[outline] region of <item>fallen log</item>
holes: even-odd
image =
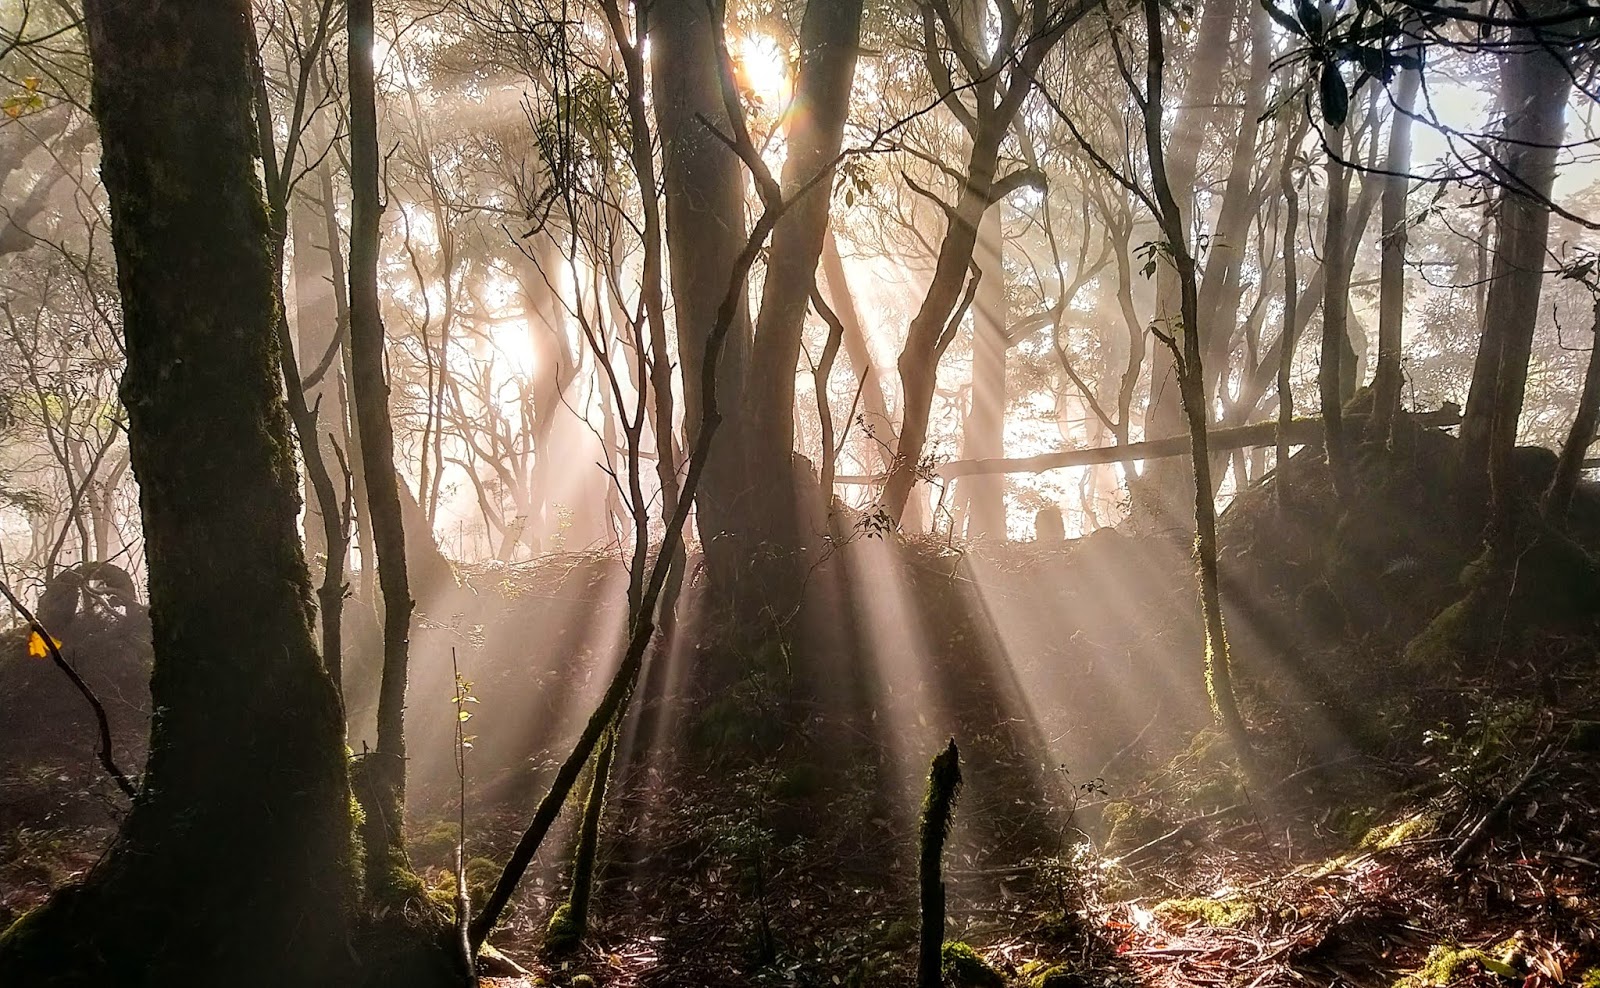
[[[934,473],[943,478],[1002,473],[1036,473],[1062,468],[1130,462],[1188,454],[1191,440],[1184,435],[1127,444],[1055,451],[1026,457],[1001,457],[951,461],[934,467]],[[1210,448],[1213,452],[1273,444],[1277,442],[1278,422],[1269,421],[1214,430],[1208,433]],[[1292,420],[1288,429],[1288,444],[1293,446],[1320,444],[1324,424],[1319,416]],[[1453,406],[1410,416],[1418,425],[1430,428],[1443,428],[1459,425],[1461,412]],[[882,482],[886,475],[839,475],[834,483],[860,485]]]

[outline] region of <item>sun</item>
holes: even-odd
[[[780,107],[787,103],[790,95],[790,79],[787,56],[780,44],[764,34],[752,33],[741,37],[738,44],[737,62],[743,84],[768,107]]]

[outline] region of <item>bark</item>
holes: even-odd
[[[363,804],[368,894],[382,901],[398,890],[397,873],[406,867],[402,816],[405,803],[405,757],[404,712],[407,680],[409,623],[413,607],[406,568],[405,535],[393,453],[393,438],[377,278],[380,232],[379,168],[373,55],[374,33],[372,0],[348,0],[350,129],[352,204],[350,247],[350,345],[353,370],[351,390],[367,485],[378,579],[383,602],[383,660],[379,688],[376,747],[361,760],[357,788]]]
[[[1524,397],[1533,335],[1537,322],[1549,228],[1549,196],[1553,185],[1557,148],[1564,134],[1567,97],[1572,85],[1570,69],[1553,49],[1541,43],[1531,30],[1518,30],[1502,59],[1502,96],[1506,108],[1505,139],[1498,149],[1497,179],[1502,183],[1496,237],[1483,328],[1461,434],[1461,482],[1464,496],[1479,503],[1487,475],[1497,518],[1509,511],[1508,471]]]
[[[1229,160],[1229,171],[1199,293],[1199,310],[1208,370],[1208,394],[1215,396],[1227,373],[1230,350],[1237,331],[1236,321],[1243,288],[1241,276],[1250,224],[1263,204],[1268,186],[1264,183],[1258,188],[1253,181],[1260,129],[1271,79],[1271,19],[1264,6],[1258,2],[1250,5],[1247,27],[1250,48],[1244,100]]]
[[[1596,299],[1592,330],[1596,336],[1592,343],[1581,393],[1572,424],[1558,459],[1556,471],[1544,496],[1544,512],[1550,520],[1560,525],[1565,520],[1585,465],[1585,454],[1596,438],[1597,425],[1600,421],[1600,299]]]
[[[1178,100],[1169,143],[1172,153],[1165,166],[1183,231],[1192,230],[1192,211],[1201,153],[1219,122],[1217,104],[1231,47],[1232,32],[1241,0],[1208,0],[1200,17],[1182,94]],[[1173,356],[1165,347],[1157,346],[1151,355],[1150,389],[1144,420],[1145,437],[1156,438],[1184,434],[1188,419],[1182,408],[1181,389]],[[1158,525],[1168,517],[1179,517],[1191,478],[1181,463],[1155,464],[1140,477],[1134,511],[1148,513]],[[1156,274],[1156,324],[1171,333],[1181,315],[1181,286],[1171,265],[1162,265]]]
[[[1352,480],[1342,423],[1345,373],[1342,364],[1348,329],[1348,297],[1352,260],[1348,199],[1351,170],[1338,160],[1344,156],[1349,126],[1347,122],[1328,131],[1325,136],[1331,150],[1326,161],[1327,197],[1324,248],[1323,322],[1318,381],[1321,411],[1325,424],[1325,450],[1335,490],[1341,498],[1349,498]],[[1338,71],[1330,66],[1323,71]]]
[[[128,411],[132,465],[140,485],[155,663],[150,687],[156,714],[144,784],[114,848],[81,885],[64,891],[0,938],[0,980],[7,984],[156,985],[192,983],[199,971],[227,970],[241,984],[253,986],[332,983],[350,928],[354,871],[342,724],[336,695],[313,643],[307,572],[296,528],[298,501],[290,435],[279,383],[267,217],[256,175],[250,10],[243,0],[155,0],[142,4],[89,0],[85,12],[128,355],[121,393]],[[184,79],[184,96],[174,97],[173,79]]]
[[[1290,444],[1289,431],[1295,415],[1291,373],[1297,333],[1295,319],[1299,301],[1297,262],[1299,249],[1298,239],[1299,197],[1293,171],[1308,129],[1308,118],[1302,114],[1290,139],[1280,166],[1279,185],[1287,209],[1283,245],[1284,281],[1283,324],[1275,363],[1278,410],[1275,457],[1277,507],[1281,512],[1292,499],[1292,482],[1289,476]]]
[[[843,345],[862,393],[862,420],[880,442],[869,437],[864,441],[885,473],[891,465],[889,451],[895,443],[894,423],[884,390],[882,375],[872,356],[866,332],[855,303],[854,296],[847,279],[834,235],[829,231],[821,261],[830,304],[844,326]]]
[[[975,259],[982,273],[973,305],[972,370],[969,411],[964,421],[963,457],[967,458],[993,458],[1004,454],[1004,416],[1006,400],[1007,310],[1000,210],[992,208],[981,221]],[[967,500],[967,537],[1006,538],[1004,487],[998,474],[976,475],[963,485]]]
[[[950,832],[955,804],[962,784],[958,749],[952,737],[945,749],[932,760],[921,816],[919,838],[919,889],[920,919],[917,988],[940,988],[944,983],[942,967],[946,912],[946,891],[943,876],[944,847]]]
[[[1420,69],[1405,69],[1400,73],[1394,96],[1396,108],[1392,116],[1385,165],[1386,176],[1382,180],[1381,242],[1378,356],[1374,382],[1375,411],[1373,426],[1375,439],[1386,444],[1394,416],[1399,411],[1401,392],[1401,345],[1406,302],[1405,287],[1405,252],[1407,244],[1407,201],[1411,152],[1411,117],[1420,85]]]
[[[1208,436],[1209,416],[1204,383],[1203,352],[1199,334],[1197,274],[1183,211],[1176,199],[1165,160],[1162,125],[1165,58],[1160,0],[1143,0],[1148,44],[1143,112],[1144,134],[1158,213],[1157,218],[1169,248],[1169,262],[1180,287],[1180,342],[1169,334],[1166,341],[1177,365],[1182,403],[1188,426],[1194,488],[1195,550],[1206,639],[1204,661],[1205,679],[1214,713],[1241,762],[1248,766],[1252,757],[1249,738],[1233,694],[1229,652],[1221,606],[1217,532]]]
[[[706,120],[724,134],[731,134],[717,70],[716,32],[720,31],[720,3],[715,14],[706,0],[660,0],[650,6],[649,41],[653,63],[652,94],[662,151],[669,270],[684,388],[686,445],[694,446],[706,399],[702,382],[709,336],[746,234],[743,166],[736,155],[707,127]],[[731,540],[718,536],[744,528],[739,512],[749,483],[741,456],[742,433],[730,428],[705,468],[705,481],[696,498],[697,523],[712,579],[727,582],[737,573],[742,561]],[[716,387],[725,402],[737,406],[744,400],[751,331],[746,299],[741,296],[719,365]]]
[[[790,204],[774,230],[751,358],[747,449],[756,500],[764,509],[760,534],[780,546],[794,547],[809,533],[799,531],[801,518],[822,512],[827,505],[796,506],[803,485],[793,475],[796,372],[815,273],[828,231],[833,182],[828,178],[841,149],[860,42],[862,0],[807,2],[800,35],[801,58],[785,132],[787,150],[780,182],[782,197]]]

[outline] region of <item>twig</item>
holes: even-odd
[[[1550,743],[1533,759],[1520,779],[1506,791],[1492,808],[1482,816],[1450,856],[1449,861],[1452,868],[1459,868],[1466,858],[1476,851],[1489,836],[1490,829],[1509,809],[1514,800],[1533,778],[1555,746]]]
[[[88,685],[61,653],[55,639],[27,607],[23,605],[4,582],[0,582],[0,592],[29,625],[33,633],[40,637],[46,650],[57,667],[63,671],[92,707],[97,720],[100,744],[97,754],[101,764],[123,792],[131,799],[137,795],[137,788],[127,775],[116,764],[112,750],[112,738],[108,716],[104,706]]]

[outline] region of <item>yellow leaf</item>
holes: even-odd
[[[45,642],[38,632],[34,631],[30,634],[27,645],[27,652],[30,657],[39,658],[45,658],[50,654]],[[52,642],[58,649],[62,643],[52,636]]]
[[[41,81],[38,76],[28,76],[22,80],[24,88],[30,93],[37,91],[40,85]]]

